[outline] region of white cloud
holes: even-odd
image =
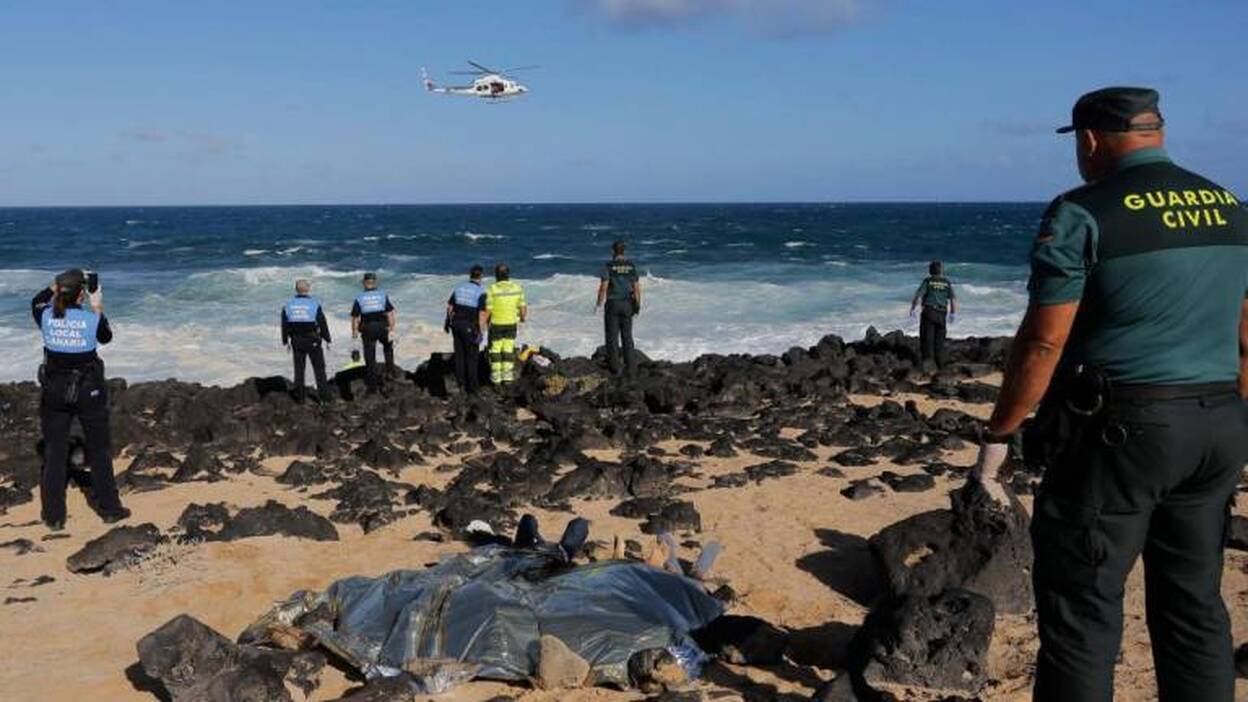
[[[825,33],[856,23],[870,4],[877,4],[883,0],[572,0],[575,4],[618,26],[634,29],[677,26],[719,17],[735,18],[750,28],[774,36],[790,36]]]

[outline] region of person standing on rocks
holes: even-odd
[[[479,315],[479,327],[489,331],[489,346],[488,351],[491,373],[491,382],[497,387],[504,387],[516,381],[516,339],[519,324],[527,322],[527,304],[523,288],[510,279],[509,267],[504,263],[499,263],[494,270],[495,281],[486,291],[486,307]]]
[[[609,368],[612,374],[631,381],[636,369],[632,328],[633,318],[639,313],[641,305],[641,288],[636,266],[625,257],[626,244],[622,241],[617,241],[612,244],[613,258],[604,267],[600,277],[595,308],[595,313],[605,304],[604,320],[606,353]],[[623,362],[621,365],[621,346],[623,353]]]
[[[1034,581],[1040,642],[1034,692],[1035,700],[1111,701],[1122,632],[1124,582],[1140,554],[1144,560],[1147,613],[1160,700],[1230,702],[1235,694],[1230,623],[1220,590],[1229,506],[1248,452],[1248,214],[1228,190],[1171,162],[1164,149],[1164,128],[1156,91],[1142,88],[1106,88],[1080,97],[1073,110],[1073,130],[1079,170],[1087,184],[1058,197],[1047,209],[1033,248],[1029,308],[1013,343],[1003,383],[973,475],[999,496],[1004,490],[997,480],[1011,437],[1038,402],[1039,409],[1023,440],[1029,460],[1039,459],[1047,468],[1033,508]]]
[[[311,361],[316,381],[319,399],[323,402],[330,400],[322,341],[326,344],[332,343],[329,327],[319,300],[310,296],[311,284],[305,278],[295,282],[296,295],[283,306],[281,313],[281,334],[283,345],[293,350],[294,372],[294,399],[302,404],[305,394],[305,374],[307,362]]]
[[[66,519],[66,490],[69,455],[69,435],[73,419],[78,418],[85,435],[85,455],[91,469],[91,487],[96,509],[107,524],[127,519],[132,513],[121,504],[113,470],[109,422],[108,386],[105,380],[104,365],[97,352],[98,345],[110,343],[114,335],[103,311],[102,291],[87,280],[99,281],[76,268],[58,275],[53,284],[32,299],[32,315],[42,334],[45,362],[40,366],[39,381],[42,389],[40,407],[44,447],[41,483],[41,514],[44,524],[52,531],[63,530]],[[83,309],[83,303],[88,301],[91,309]]]
[[[945,364],[945,344],[948,324],[955,320],[956,310],[956,298],[952,284],[944,275],[943,262],[933,260],[929,265],[929,276],[921,283],[914,296],[909,314],[914,317],[916,309],[921,303],[923,308],[920,317],[920,340],[921,362],[926,370],[932,364],[941,369]]]
[[[376,273],[366,272],[362,281],[363,291],[356,298],[351,309],[352,339],[362,337],[366,384],[370,391],[377,391],[386,380],[395,376],[394,346],[390,337],[396,326],[396,310],[384,290],[379,289]],[[376,349],[378,342],[382,346],[385,363],[384,374],[377,368]]]
[[[482,339],[481,318],[486,309],[486,292],[481,283],[484,271],[481,265],[473,265],[469,272],[469,279],[455,286],[447,303],[444,331],[452,335],[454,347],[454,368],[458,384],[465,393],[473,396],[479,388],[479,350]]]

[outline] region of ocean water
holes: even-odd
[[[29,315],[29,300],[61,270],[76,265],[99,270],[115,341],[102,351],[111,375],[137,380],[174,377],[208,383],[233,383],[250,376],[289,372],[288,356],[279,343],[278,316],[297,276],[310,278],[327,311],[335,339],[328,361],[336,369],[350,356],[349,311],[363,271],[375,270],[398,309],[397,358],[411,368],[430,353],[452,347],[441,327],[445,299],[470,265],[505,261],[527,290],[531,322],[522,329],[521,341],[543,344],[565,354],[590,354],[602,341],[601,319],[592,314],[599,272],[615,239],[625,239],[643,275],[645,306],[635,325],[639,348],[656,359],[686,360],[703,353],[778,353],[794,345],[811,345],[827,332],[858,339],[867,328],[917,330],[907,315],[909,301],[931,258],[943,259],[958,294],[960,311],[952,336],[1011,334],[1025,307],[1026,257],[1043,205],[1017,204],[496,205],[143,208],[0,208],[0,381],[33,379],[40,357],[40,339]]]

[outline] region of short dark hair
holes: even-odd
[[[470,269],[469,274],[471,279],[478,279],[482,277],[484,273],[484,268],[480,265],[473,265]]]
[[[929,274],[934,276],[937,275],[941,275],[943,272],[943,264],[940,260],[930,261],[929,268]]]
[[[613,254],[618,256],[624,254],[626,248],[626,244],[623,240],[618,240],[612,243],[612,248]]]
[[[510,276],[509,267],[504,262],[496,265],[494,272],[495,280],[502,281],[508,280]]]

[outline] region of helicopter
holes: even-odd
[[[469,75],[476,76],[471,85],[459,86],[439,86],[430,79],[426,71],[422,68],[423,83],[428,91],[436,93],[483,98],[492,101],[510,100],[529,92],[529,88],[507,74],[537,68],[536,66],[528,66],[512,68],[502,71],[493,70],[469,59],[468,63],[472,70],[451,72],[458,75]]]

